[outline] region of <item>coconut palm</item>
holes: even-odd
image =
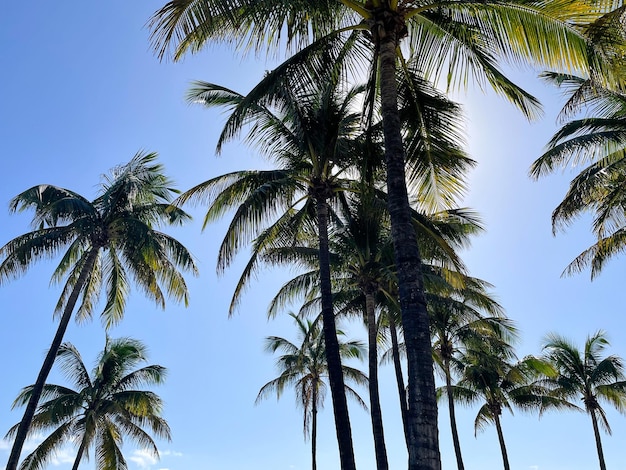
[[[122,436],[126,435],[142,448],[147,449],[158,458],[158,451],[155,443],[146,428],[155,436],[170,440],[170,428],[161,416],[162,401],[154,392],[139,389],[138,387],[162,384],[167,370],[160,365],[149,365],[134,369],[146,360],[146,348],[141,342],[129,338],[111,339],[107,337],[105,346],[90,376],[78,350],[70,343],[63,343],[56,354],[66,378],[74,383],[75,390],[62,385],[46,384],[42,396],[44,402],[39,405],[30,429],[30,434],[52,432],[21,463],[20,470],[31,470],[44,468],[57,451],[68,442],[76,443],[78,447],[72,470],[77,470],[81,461],[89,458],[89,451],[93,446],[97,470],[127,469],[127,465],[121,450]],[[23,406],[29,401],[34,389],[33,385],[23,389],[12,406]],[[9,432],[8,436],[15,435],[19,425],[15,425]]]
[[[39,185],[25,191],[14,198],[9,205],[12,211],[34,210],[33,230],[10,241],[0,249],[0,282],[19,276],[38,260],[48,258],[65,251],[53,275],[53,281],[65,281],[56,310],[61,315],[59,325],[29,398],[23,418],[15,434],[15,439],[6,470],[16,470],[20,453],[45,383],[75,307],[77,319],[86,319],[94,313],[100,293],[104,288],[106,300],[101,316],[106,327],[117,323],[122,317],[132,278],[140,289],[160,306],[165,307],[165,292],[178,301],[188,302],[187,287],[180,270],[196,272],[195,264],[189,252],[177,240],[155,229],[162,224],[181,224],[190,218],[180,209],[170,207],[169,203],[175,190],[171,188],[171,181],[164,176],[162,166],[155,162],[157,155],[153,153],[138,153],[126,164],[116,168],[104,179],[97,199],[90,201],[73,191],[49,185]]]
[[[421,259],[411,222],[411,212],[405,181],[405,157],[397,97],[396,72],[402,40],[406,37],[419,68],[433,81],[441,75],[449,77],[452,83],[463,84],[472,75],[490,84],[529,115],[536,113],[537,101],[508,80],[499,68],[498,58],[515,62],[524,60],[554,68],[580,69],[586,66],[588,49],[585,38],[566,23],[554,20],[556,15],[569,20],[578,19],[566,7],[552,8],[550,3],[481,2],[417,3],[407,0],[383,0],[261,1],[171,0],[153,16],[151,23],[153,44],[161,57],[173,52],[174,58],[179,59],[187,52],[196,52],[210,41],[221,41],[248,48],[277,47],[284,44],[299,50],[289,61],[289,71],[303,77],[312,72],[318,58],[338,41],[351,42],[360,46],[352,56],[365,62],[370,71],[370,83],[378,85],[383,120],[388,200],[398,277],[403,326],[407,347],[410,430],[409,468],[440,469],[437,433],[437,416],[427,310],[421,278]],[[303,56],[314,57],[305,72],[297,72],[292,65],[300,61]],[[354,460],[348,457],[341,462],[344,470],[354,470]],[[346,448],[342,453],[348,456],[352,453]],[[450,73],[442,72],[449,65]]]
[[[545,376],[551,373],[552,369],[545,361],[529,356],[519,361],[515,360],[512,346],[496,337],[487,336],[466,346],[462,355],[458,356],[454,362],[454,367],[461,378],[451,387],[440,387],[438,391],[441,397],[451,392],[454,400],[465,404],[482,403],[474,422],[476,433],[490,424],[495,424],[505,470],[511,470],[502,427],[501,418],[503,410],[508,409],[512,414],[514,406],[524,410],[541,410],[551,406],[561,406],[562,401],[550,396],[543,382]]]
[[[224,106],[232,110],[218,142],[218,152],[225,142],[239,135],[246,127],[248,131],[247,140],[265,156],[278,164],[274,170],[236,172],[211,179],[189,190],[178,200],[182,203],[190,199],[200,200],[210,205],[204,221],[214,220],[228,210],[237,209],[220,249],[218,268],[224,269],[245,241],[255,240],[255,253],[265,244],[291,244],[302,230],[314,227],[318,245],[317,250],[325,348],[336,429],[342,459],[353,461],[352,438],[333,311],[328,240],[329,219],[332,215],[332,206],[351,185],[344,172],[352,163],[355,135],[359,125],[359,115],[355,110],[355,102],[362,91],[361,87],[345,89],[335,80],[301,84],[293,82],[287,77],[277,77],[278,84],[272,92],[258,93],[257,89],[245,96],[220,86],[207,83],[199,83],[190,91],[189,100],[211,106]],[[244,271],[235,293],[236,298],[255,267],[255,254]]]
[[[554,135],[548,144],[546,152],[533,163],[530,175],[536,178],[551,172],[560,167],[564,168],[573,164],[585,166],[572,181],[569,190],[562,201],[552,214],[553,232],[565,228],[584,212],[593,213],[592,227],[597,239],[596,243],[577,256],[565,270],[563,274],[572,274],[590,267],[592,279],[600,273],[607,260],[621,252],[625,245],[624,203],[626,183],[626,94],[593,85],[576,77],[557,77],[562,85],[568,86],[577,105],[572,104],[572,112],[586,106],[592,116],[569,121]]]
[[[486,290],[491,285],[478,279],[448,271],[442,277],[447,277],[449,282],[437,282],[436,293],[428,294],[428,303],[433,341],[433,353],[435,361],[445,380],[445,383],[453,442],[458,470],[464,469],[456,422],[456,416],[452,391],[453,369],[452,363],[462,356],[466,344],[475,343],[489,337],[491,341],[510,341],[514,332],[511,322],[504,317],[502,307],[490,297]]]
[[[280,371],[280,375],[266,384],[261,388],[257,397],[257,403],[263,399],[274,393],[279,399],[286,387],[294,387],[296,392],[296,402],[303,409],[304,415],[303,426],[305,438],[310,435],[312,458],[312,470],[317,470],[316,455],[317,425],[317,412],[322,408],[326,391],[325,379],[329,376],[325,350],[324,334],[318,323],[302,319],[291,313],[298,330],[299,344],[295,344],[285,338],[273,336],[267,337],[265,349],[272,353],[279,351],[284,353],[277,360],[277,367]],[[362,358],[364,353],[362,344],[358,341],[351,341],[343,342],[339,341],[339,348],[342,359]],[[357,369],[342,364],[343,374],[346,380],[356,384],[363,385],[367,383],[367,377]],[[346,384],[345,391],[364,407],[367,407],[356,391]],[[339,338],[345,336],[341,330],[336,330]]]
[[[626,413],[626,379],[623,360],[617,356],[611,355],[605,357],[601,356],[609,343],[604,332],[600,331],[586,338],[583,352],[579,350],[574,344],[565,338],[555,334],[549,335],[544,345],[545,356],[556,368],[558,375],[551,380],[554,396],[566,400],[570,408],[585,412],[591,417],[599,462],[601,470],[606,470],[599,428],[602,427],[611,435],[611,429],[601,402],[609,403],[622,413]],[[579,400],[583,400],[584,408],[576,404]]]

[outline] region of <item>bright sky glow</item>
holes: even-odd
[[[168,172],[182,191],[211,177],[238,169],[258,168],[266,164],[241,144],[229,144],[218,159],[213,152],[224,116],[186,103],[184,97],[191,80],[207,80],[245,93],[273,64],[251,56],[244,59],[216,47],[176,64],[159,62],[150,50],[145,22],[164,1],[53,2],[37,0],[5,4],[0,21],[0,154],[4,176],[0,191],[0,246],[28,229],[28,215],[8,215],[7,204],[12,197],[35,184],[48,183],[69,188],[91,199],[96,193],[100,174],[130,159],[138,150],[157,151]],[[289,319],[265,320],[269,299],[290,273],[265,272],[247,293],[240,311],[229,321],[228,304],[246,254],[221,279],[215,276],[215,258],[227,222],[215,223],[201,233],[202,208],[195,208],[193,225],[170,231],[196,255],[202,275],[189,281],[192,302],[188,309],[170,302],[165,312],[158,309],[133,291],[123,323],[109,332],[112,337],[133,336],[150,347],[149,362],[169,368],[167,384],[154,390],[165,400],[164,416],[172,427],[173,442],[159,442],[161,461],[129,445],[123,448],[131,470],[304,470],[310,467],[310,448],[302,434],[302,417],[291,394],[253,406],[259,388],[276,375],[273,358],[263,352],[263,338],[271,334],[296,339]],[[495,295],[522,332],[518,354],[539,353],[541,338],[554,331],[582,345],[586,336],[601,328],[609,332],[610,352],[626,357],[626,323],[623,310],[623,257],[615,259],[592,284],[588,273],[565,279],[558,277],[567,264],[593,241],[584,219],[563,234],[551,235],[550,214],[566,190],[570,174],[552,176],[533,183],[527,176],[528,169],[556,128],[560,92],[540,83],[532,72],[519,77],[545,104],[545,118],[530,124],[509,104],[491,94],[470,93],[465,102],[470,153],[479,163],[470,180],[470,192],[463,204],[480,212],[488,229],[463,256],[472,274],[495,285]],[[22,410],[9,410],[20,388],[33,383],[57,325],[51,314],[59,296],[59,286],[48,286],[53,264],[43,262],[19,279],[0,286],[2,325],[0,332],[0,435],[21,419]],[[502,419],[512,467],[519,470],[587,470],[598,467],[591,425],[586,414],[550,413],[540,419],[517,412]],[[458,409],[459,432],[467,468],[486,470],[503,468],[494,428],[474,437],[473,420],[477,409]],[[391,469],[407,467],[392,369],[386,365],[381,371],[383,411]],[[64,339],[76,345],[88,365],[92,365],[106,338],[98,318],[80,325],[72,323]],[[350,410],[358,470],[375,469],[369,416],[354,405]],[[325,470],[339,468],[330,401],[320,417],[318,466]],[[626,419],[607,407],[614,436],[602,435],[608,468],[623,468]],[[445,405],[441,404],[440,435],[444,470],[456,469]],[[57,456],[50,468],[65,470],[71,468],[73,448]],[[365,330],[351,324],[349,337],[365,339]],[[0,440],[0,466],[6,462],[10,448]],[[54,369],[49,382],[63,383]]]

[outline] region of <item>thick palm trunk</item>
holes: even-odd
[[[464,466],[461,451],[456,419],[453,395],[452,394],[452,388],[450,368],[450,363],[447,358],[444,362],[446,381],[446,387],[450,422],[453,441],[458,470],[464,470]]]
[[[316,456],[317,434],[317,402],[318,398],[317,389],[317,384],[314,385],[312,400],[312,404],[311,431],[311,441],[312,463],[312,470],[317,470]]]
[[[318,224],[319,250],[320,285],[322,309],[323,327],[329,382],[331,392],[337,437],[339,449],[341,470],[356,470],[350,424],[340,354],[333,309],[330,270],[330,258],[328,242],[328,214],[329,208],[325,199],[321,197],[316,199],[316,205]]]
[[[493,414],[499,442],[501,450],[503,460],[504,470],[510,470],[510,466],[506,447],[500,422],[499,415],[496,411]]]
[[[366,312],[368,332],[368,357],[369,379],[370,411],[375,450],[376,464],[377,470],[388,470],[388,461],[385,442],[381,408],[380,403],[378,377],[377,326],[375,312],[375,301],[373,293],[366,291]]]
[[[406,393],[400,357],[399,346],[397,331],[397,327],[392,315],[391,313],[389,316],[389,325],[392,344],[392,355],[398,392],[399,396],[401,414],[405,439],[408,448],[409,441],[408,432],[408,413]]]
[[[411,216],[406,186],[404,149],[401,134],[401,124],[398,109],[396,76],[397,16],[381,14],[381,20],[385,26],[385,34],[379,39],[380,51],[380,88],[387,171],[387,184],[388,202],[399,287],[399,295],[406,348],[408,377],[408,424],[409,442],[408,446],[409,470],[441,470],[438,438],[437,409],[428,316],[422,283],[421,260]]]
[[[36,381],[30,398],[28,402],[22,419],[19,425],[6,468],[6,470],[16,470],[23,445],[27,437],[30,426],[35,413],[45,384],[50,371],[53,365],[80,293],[85,284],[97,258],[98,253],[98,249],[92,249],[88,255],[82,268],[77,281],[68,299],[62,314],[59,325]]]
[[[592,421],[597,452],[599,460],[600,468],[602,470],[606,470],[606,466],[604,457],[599,428],[595,414],[592,409],[590,414]]]

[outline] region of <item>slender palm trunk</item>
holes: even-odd
[[[392,355],[398,392],[399,396],[401,414],[405,438],[407,449],[409,444],[408,425],[408,413],[406,393],[400,357],[398,337],[396,324],[391,313],[389,316],[389,326],[392,345]]]
[[[405,160],[397,98],[396,69],[396,49],[398,45],[397,16],[386,17],[383,13],[381,20],[385,25],[385,35],[379,39],[380,51],[380,86],[386,161],[388,202],[399,288],[399,295],[407,357],[408,383],[408,420],[409,442],[408,449],[408,470],[441,470],[438,438],[437,409],[428,315],[423,289],[421,261],[407,193],[405,173]]]
[[[316,202],[318,225],[319,249],[320,284],[324,339],[329,381],[332,399],[338,445],[342,470],[356,470],[353,448],[351,429],[345,392],[345,388],[333,309],[330,270],[330,256],[328,242],[328,215],[329,209],[328,204],[323,197],[317,197]]]
[[[36,381],[33,387],[32,393],[27,405],[22,419],[19,425],[6,468],[6,470],[16,470],[19,460],[23,445],[27,437],[30,426],[35,413],[46,381],[54,362],[80,293],[81,292],[96,261],[98,253],[97,248],[92,248],[88,255],[82,268],[77,281],[68,299],[62,314],[59,325]]]
[[[312,404],[311,431],[311,440],[312,462],[312,470],[317,470],[316,454],[317,436],[317,403],[318,397],[317,388],[317,384],[314,384],[313,392],[312,397]]]
[[[458,470],[464,470],[464,466],[462,458],[455,413],[454,401],[452,393],[452,388],[450,366],[450,359],[444,359],[444,363],[446,380],[446,387],[449,413],[452,436]]]
[[[606,470],[606,466],[604,457],[599,428],[596,416],[593,410],[591,410],[590,414],[593,426],[594,434],[596,445],[597,452],[599,460],[600,468],[602,470]]]
[[[370,411],[375,450],[376,464],[377,470],[389,470],[388,461],[384,436],[384,432],[381,407],[380,403],[378,378],[377,325],[375,313],[375,300],[372,292],[365,292],[366,304],[366,313],[368,333],[368,354],[369,380],[368,384],[370,399]]]
[[[499,417],[499,413],[493,411],[494,420],[496,428],[500,446],[503,460],[504,470],[510,470],[510,466],[508,456],[501,426],[500,418]]]
[[[83,455],[87,445],[87,440],[84,435],[82,440],[75,459],[74,463],[72,467],[72,470],[78,470]]]

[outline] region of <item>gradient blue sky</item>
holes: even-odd
[[[4,175],[0,195],[0,245],[28,229],[28,215],[8,215],[9,198],[35,184],[48,183],[70,188],[90,198],[96,194],[100,174],[131,158],[139,150],[156,151],[180,190],[230,170],[260,167],[264,163],[242,145],[230,144],[219,159],[213,155],[223,116],[185,103],[184,96],[191,80],[200,79],[222,84],[243,92],[249,89],[273,64],[251,56],[243,59],[224,49],[210,48],[177,64],[159,62],[150,50],[145,22],[162,5],[160,1],[128,2],[120,0],[99,3],[31,1],[7,3],[0,18],[0,154]],[[151,361],[169,368],[168,382],[157,390],[166,402],[164,415],[172,427],[173,441],[160,443],[161,460],[157,463],[128,445],[124,449],[133,469],[206,470],[303,470],[310,467],[309,444],[303,441],[301,415],[291,394],[253,406],[258,389],[275,375],[273,357],[263,352],[263,338],[269,334],[295,338],[295,332],[286,318],[268,322],[264,314],[269,299],[289,273],[265,272],[249,291],[237,316],[227,319],[227,308],[241,262],[219,279],[215,274],[216,249],[224,232],[224,223],[214,224],[201,234],[200,208],[192,225],[171,232],[192,250],[202,271],[199,278],[189,280],[191,303],[188,309],[170,303],[164,313],[133,292],[124,322],[110,331],[111,336],[133,336],[149,345]],[[527,179],[527,170],[555,129],[560,100],[558,91],[538,82],[533,71],[518,76],[546,104],[544,119],[529,124],[515,109],[497,97],[472,90],[462,96],[467,111],[469,151],[480,164],[471,176],[469,193],[463,204],[480,212],[488,229],[464,255],[472,274],[494,284],[496,296],[522,332],[519,354],[538,353],[542,336],[553,330],[580,343],[596,329],[608,330],[615,354],[626,355],[621,276],[624,258],[614,260],[592,284],[587,274],[565,279],[558,277],[569,261],[592,242],[586,221],[581,221],[564,234],[551,236],[550,213],[565,192],[571,174],[558,175],[534,182]],[[0,434],[20,419],[22,412],[9,409],[20,388],[33,383],[56,326],[51,314],[59,294],[58,286],[48,286],[53,264],[42,263],[17,280],[0,286],[2,325],[0,332]],[[512,465],[517,470],[585,470],[598,467],[591,425],[585,414],[548,414],[540,419],[520,413],[503,416],[503,426]],[[473,436],[475,409],[459,410],[460,434],[467,469],[496,470],[502,466],[494,429]],[[406,460],[394,383],[389,366],[381,370],[383,409],[391,468],[404,468]],[[71,326],[65,338],[78,347],[89,365],[104,345],[104,332],[97,318],[90,322]],[[354,405],[351,412],[358,469],[375,469],[368,415]],[[320,418],[319,469],[339,468],[330,403]],[[603,436],[608,468],[622,468],[626,459],[623,449],[626,420],[614,411],[608,412],[615,436]],[[445,410],[442,406],[440,433],[444,470],[455,468]],[[69,470],[73,451],[70,447],[49,468]],[[7,461],[9,445],[0,442],[0,464]],[[364,332],[355,324],[349,329],[352,338],[365,338]],[[55,371],[50,380],[62,380]]]

